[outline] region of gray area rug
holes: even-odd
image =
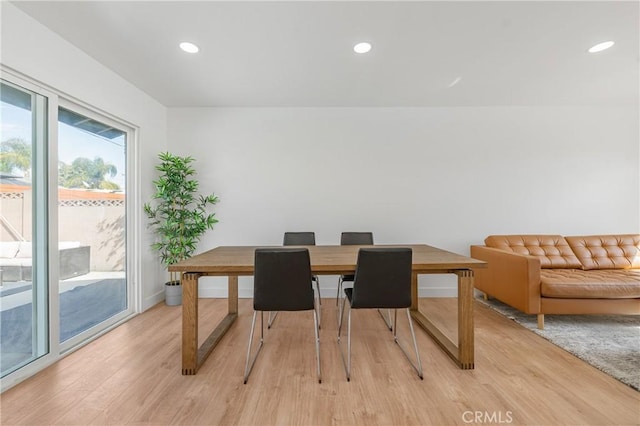
[[[545,315],[545,329],[540,331],[537,327],[537,316],[525,314],[495,299],[487,301],[481,298],[477,298],[481,302],[519,324],[525,327],[579,358],[636,390],[640,391],[640,316],[626,315]]]

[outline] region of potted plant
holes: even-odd
[[[197,193],[199,182],[192,177],[197,173],[191,165],[195,160],[191,156],[183,157],[174,155],[168,152],[159,153],[160,164],[155,167],[160,173],[158,179],[153,182],[156,190],[152,197],[155,203],[144,203],[144,210],[150,221],[148,225],[157,236],[157,240],[150,246],[159,252],[161,261],[164,265],[168,266],[190,257],[196,249],[201,237],[207,230],[212,229],[217,220],[214,213],[209,212],[208,208],[218,202],[218,197],[213,194],[204,196]],[[182,300],[182,290],[179,272],[170,272],[170,281],[165,284],[165,301],[167,305],[180,305]]]

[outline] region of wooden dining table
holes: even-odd
[[[474,333],[473,310],[474,269],[487,267],[485,262],[427,245],[418,244],[406,245],[378,245],[374,247],[407,247],[412,249],[412,300],[411,313],[412,317],[462,369],[474,369]],[[182,375],[194,375],[236,319],[238,315],[238,276],[252,276],[254,272],[254,253],[257,246],[220,246],[170,266],[169,271],[182,273],[183,300],[182,305]],[[457,314],[457,342],[453,341],[444,333],[420,310],[418,302],[418,277],[422,274],[457,274],[458,305]],[[198,343],[198,279],[204,276],[228,276],[228,312],[199,348]],[[303,246],[309,249],[312,273],[316,275],[331,275],[354,274],[356,268],[357,256],[359,248],[373,246],[344,245],[320,246]]]

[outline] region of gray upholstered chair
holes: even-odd
[[[283,244],[284,246],[299,245],[316,245],[315,238],[315,232],[284,232]]]
[[[264,343],[264,311],[296,311],[313,310],[318,381],[321,382],[319,324],[316,308],[317,306],[312,285],[309,250],[305,248],[257,248],[255,252],[254,275],[254,295],[253,300],[254,310],[245,366],[244,383],[246,384],[250,373]],[[251,352],[256,320],[258,311],[260,313],[261,331],[260,342],[255,354],[251,360]]]
[[[343,245],[372,245],[374,244],[372,232],[342,232],[340,244]],[[336,301],[336,305],[339,306],[339,302],[341,297],[341,291],[344,283],[347,282],[353,283],[354,279],[354,275],[341,275],[339,278]]]
[[[286,246],[315,245],[315,232],[284,232],[283,245]],[[321,311],[320,306],[322,302],[320,290],[319,277],[313,274],[312,279],[316,286],[319,304],[318,309],[318,315],[319,327],[321,327]],[[278,312],[269,312],[268,323],[267,327],[270,329],[277,316]]]
[[[341,235],[341,245],[374,245],[373,232],[343,232]],[[344,303],[341,297],[341,293],[344,283],[352,284],[354,280],[354,275],[350,274],[344,275],[344,274],[339,277],[336,300],[337,312],[339,316],[341,309],[341,302]],[[390,311],[386,319],[380,310],[379,312],[382,318],[385,322],[390,331],[392,329]]]
[[[315,232],[285,232],[283,240],[283,246],[302,245],[315,245]],[[315,282],[318,295],[319,304],[322,304],[320,289],[319,278],[317,275],[313,275],[312,279]],[[319,311],[319,318],[321,318],[321,314]]]
[[[394,309],[394,315],[392,329],[394,339],[421,379],[423,375],[421,362],[410,312],[411,298],[412,250],[408,248],[361,248],[358,253],[356,272],[353,287],[344,289],[346,299],[342,304],[339,320],[338,335],[338,343],[346,372],[347,380],[350,381],[351,369],[351,314],[353,309]],[[405,309],[415,351],[415,363],[411,361],[410,356],[399,341],[397,333],[397,309]],[[347,326],[347,351],[346,362],[341,343],[341,331],[346,301],[349,303]]]

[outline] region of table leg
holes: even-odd
[[[238,276],[228,276],[228,314],[238,314]]]
[[[183,276],[183,303],[182,372],[183,375],[195,375],[198,369],[213,350],[236,319],[238,315],[238,276],[228,276],[228,313],[220,322],[199,348],[198,345],[198,296],[197,279],[202,274],[190,273],[185,273]]]
[[[412,303],[411,314],[414,321],[426,331],[434,340],[458,365],[462,369],[474,369],[474,340],[473,317],[473,270],[449,270],[447,271],[431,271],[428,273],[455,273],[458,277],[458,343],[457,345],[447,336],[419,310],[417,288],[417,277],[412,277]]]
[[[181,280],[182,284],[183,297],[182,304],[182,375],[195,375],[198,367],[198,279],[201,274],[193,273],[184,273]]]
[[[474,369],[474,332],[473,313],[474,303],[473,299],[474,279],[474,274],[472,270],[462,270],[456,272],[458,279],[458,363],[462,369]]]

